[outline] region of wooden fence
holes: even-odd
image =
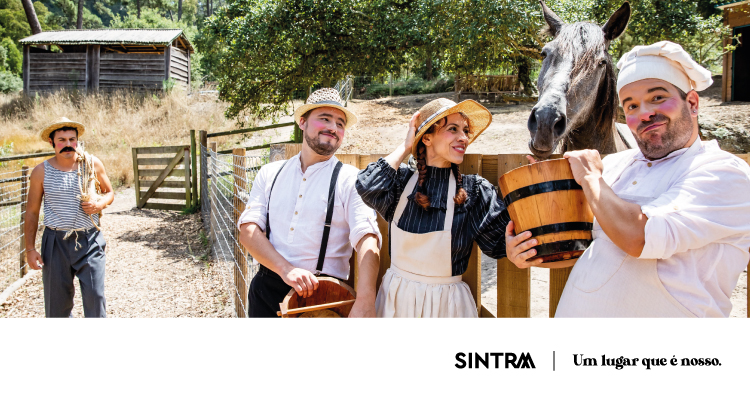
[[[182,146],[169,146],[132,148],[136,202],[138,208],[169,210],[180,210],[190,207],[192,203],[191,172],[191,146],[184,145]],[[171,200],[184,200],[185,204],[172,202],[166,203],[153,201],[154,199]],[[184,189],[180,191],[170,190],[157,190],[160,189]],[[168,177],[174,177],[179,179],[168,179]],[[145,187],[146,191],[142,191]]]
[[[517,75],[462,75],[455,78],[455,93],[456,101],[459,102],[462,96],[475,95],[479,98],[483,96],[487,97],[494,96],[495,102],[499,96],[506,94],[520,94],[521,86]]]

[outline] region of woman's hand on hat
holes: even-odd
[[[519,268],[524,269],[533,266],[539,266],[544,261],[541,259],[530,261],[528,259],[536,255],[536,250],[531,248],[539,243],[536,239],[531,238],[531,233],[526,231],[514,237],[514,224],[511,220],[506,228],[505,238],[506,242],[506,254],[508,259]]]
[[[414,143],[417,127],[418,119],[420,112],[418,111],[413,114],[411,119],[406,137],[404,143],[405,149],[410,152]]]

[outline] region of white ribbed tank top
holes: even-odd
[[[80,178],[76,171],[66,172],[61,171],[55,168],[46,160],[44,166],[45,175],[43,184],[44,196],[44,222],[45,226],[63,230],[72,229],[90,228],[94,227],[88,214],[83,211],[80,200],[77,198],[80,194]],[[94,220],[99,225],[99,215],[93,215]]]

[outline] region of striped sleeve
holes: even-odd
[[[477,195],[475,207],[483,211],[476,210],[470,214],[480,216],[481,218],[475,218],[478,224],[476,242],[481,250],[487,255],[495,259],[506,257],[505,232],[507,226],[510,221],[509,215],[503,202],[494,186],[484,178],[476,177],[476,187]]]
[[[396,170],[387,163],[384,158],[380,158],[378,161],[371,163],[363,170],[358,173],[356,184],[356,189],[365,204],[377,211],[386,221],[391,222],[399,199],[404,189],[406,183],[411,176],[413,172],[403,164]]]

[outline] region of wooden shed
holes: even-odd
[[[717,7],[723,10],[724,18],[724,24],[729,26],[732,30],[733,37],[740,34],[739,45],[735,51],[724,55],[723,63],[722,86],[722,101],[750,101],[750,0],[726,3]],[[725,45],[730,43],[725,42]]]
[[[181,29],[103,29],[89,30],[46,31],[20,40],[24,48],[23,65],[23,92],[31,96],[63,89],[78,90],[89,92],[127,89],[155,91],[164,89],[164,82],[172,78],[186,89],[190,88],[190,55],[194,50]],[[37,47],[39,45],[54,45],[63,52],[55,52]]]

